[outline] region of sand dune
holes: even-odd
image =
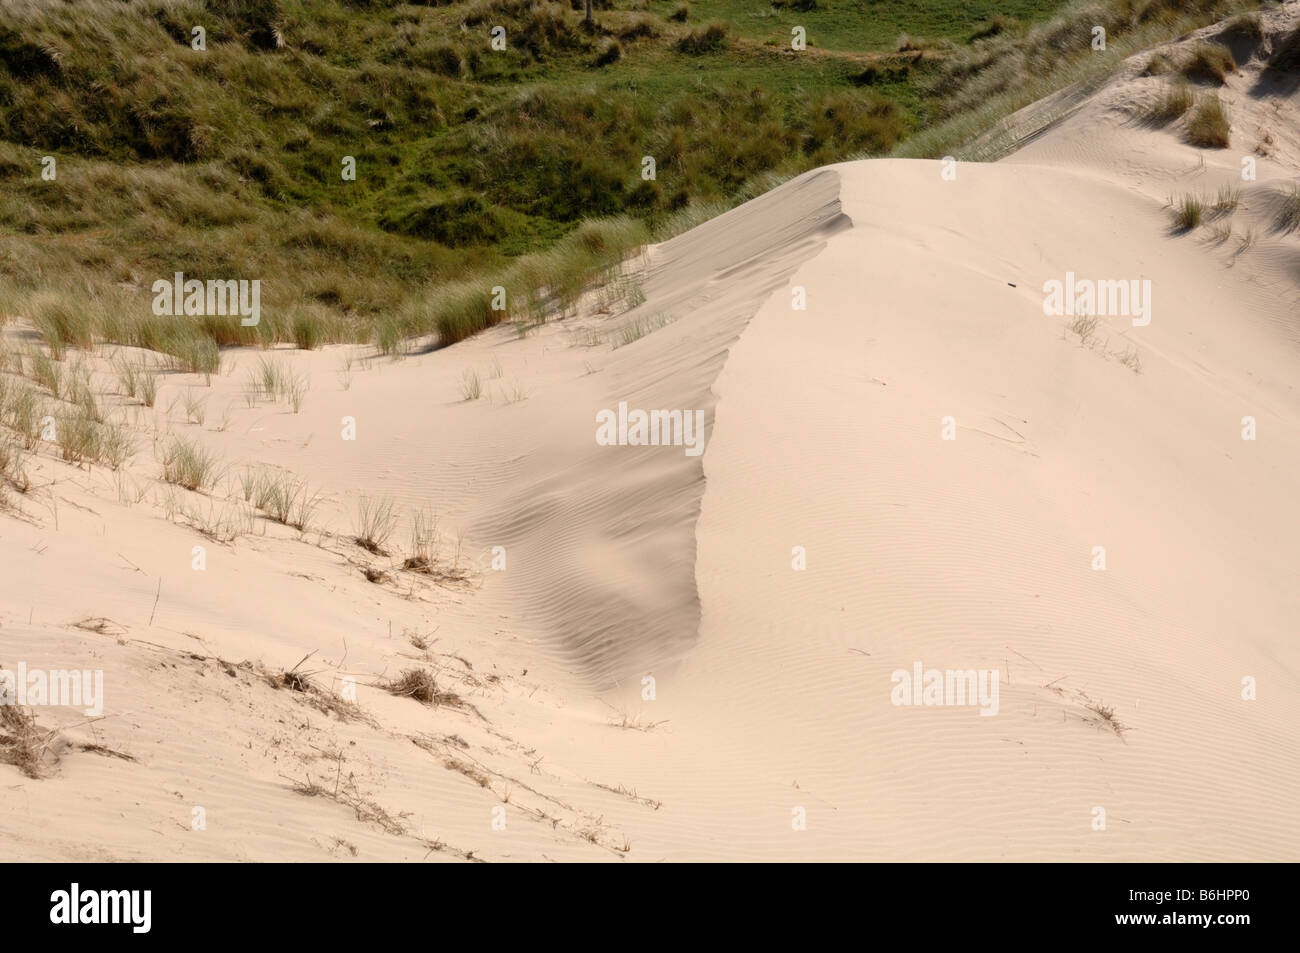
[[[6,859],[867,859],[1298,860],[1300,828],[1293,815],[1300,669],[1296,474],[1300,469],[1300,234],[1275,225],[1300,171],[1300,93],[1262,69],[1262,51],[1243,50],[1222,94],[1233,118],[1233,146],[1205,151],[1142,119],[1165,79],[1141,76],[1145,56],[1002,162],[873,160],[819,168],[628,263],[646,301],[615,316],[594,291],[576,314],[522,334],[503,326],[452,347],[338,371],[346,348],[275,355],[313,383],[303,410],[242,402],[242,381],[260,354],[234,353],[205,395],[231,416],[223,431],[156,410],[137,412],[143,449],[124,477],[39,456],[33,493],[13,499],[0,524],[7,560],[0,610],[0,664],[104,670],[106,718],[93,722],[61,708],[38,711],[41,724],[68,726],[35,780],[5,766],[0,838]],[[145,435],[154,429],[199,438],[236,469],[201,505],[224,508],[240,464],[283,466],[323,493],[309,533],[274,525],[221,545],[170,517]],[[348,540],[356,500],[380,495],[440,513],[448,562],[459,538],[464,579],[431,579]],[[701,411],[703,447],[600,445],[597,416],[619,408]],[[895,672],[922,668],[996,673],[996,714],[968,705],[897,705]],[[1048,281],[1137,281],[1145,306],[1082,324],[1043,312]],[[1239,187],[1239,205],[1189,233],[1174,230],[1168,198]],[[462,702],[426,707],[379,684],[412,667],[429,668]],[[276,682],[306,656],[312,692]],[[1273,31],[1300,19],[1295,2],[1268,15]],[[485,397],[463,399],[465,372],[481,374]],[[351,678],[358,709],[330,704]],[[174,396],[200,383],[181,375],[167,385]],[[356,419],[357,440],[339,439],[342,418]],[[206,546],[206,570],[191,570],[193,546]],[[1258,178],[1242,181],[1242,157],[1254,157]]]

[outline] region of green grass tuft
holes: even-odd
[[[1174,219],[1176,228],[1186,231],[1194,229],[1201,224],[1204,213],[1204,201],[1195,195],[1184,195],[1175,207]]]
[[[1196,44],[1189,58],[1182,66],[1181,73],[1189,79],[1214,83],[1220,85],[1226,82],[1228,74],[1236,71],[1236,64],[1230,51],[1224,46],[1214,43],[1201,42]]]
[[[195,491],[213,486],[219,477],[219,462],[217,457],[196,443],[176,436],[164,448],[162,458],[162,477],[164,481]]]
[[[1185,134],[1187,139],[1191,144],[1203,147],[1226,148],[1230,143],[1230,123],[1227,112],[1217,93],[1213,92],[1202,96],[1197,103],[1188,122]]]

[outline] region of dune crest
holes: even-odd
[[[1297,860],[1300,830],[1290,806],[1300,773],[1293,737],[1300,701],[1299,591],[1300,232],[1284,219],[1300,170],[1295,80],[1265,69],[1275,37],[1300,22],[1300,4],[1266,14],[1264,35],[1216,90],[1231,117],[1231,146],[1212,151],[1187,144],[1184,122],[1149,121],[1169,82],[1135,56],[1095,93],[1023,111],[999,131],[1023,147],[998,163],[873,159],[813,170],[630,261],[618,280],[542,326],[497,327],[452,346],[386,361],[345,348],[229,352],[222,375],[168,375],[156,406],[119,399],[143,452],[117,472],[30,453],[31,493],[13,495],[1,525],[8,553],[0,613],[0,666],[103,672],[103,717],[46,706],[31,726],[0,725],[7,793],[0,814],[5,859],[659,860],[664,859]],[[240,480],[247,466],[307,480],[315,506],[301,528],[273,520]],[[178,435],[210,449],[224,472],[193,490],[159,480],[161,448]],[[264,359],[311,385],[300,407],[243,393]],[[401,517],[390,541],[360,540],[355,515],[383,497]],[[410,564],[414,512],[438,515],[431,562]],[[1108,305],[1093,315],[1056,307],[1083,282]],[[657,423],[656,439],[631,435],[633,411]],[[701,421],[702,454],[690,454],[684,421]],[[1187,196],[1202,203],[1195,225],[1174,217]],[[1176,58],[1218,26],[1161,49]],[[108,354],[87,356],[92,373],[108,374]]]

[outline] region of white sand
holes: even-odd
[[[38,486],[1,516],[0,666],[103,669],[106,717],[92,724],[68,709],[37,709],[43,726],[70,725],[38,781],[0,765],[0,859],[618,859],[1300,859],[1297,746],[1300,473],[1300,237],[1270,227],[1300,168],[1300,95],[1251,96],[1262,74],[1253,60],[1227,84],[1233,147],[1198,151],[1135,117],[1164,81],[1138,76],[1144,55],[1068,119],[1001,163],[960,165],[949,182],[936,162],[872,160],[819,169],[649,252],[641,278],[648,300],[624,317],[584,312],[521,337],[506,326],[444,350],[355,367],[346,390],[337,373],[346,348],[275,355],[313,383],[301,414],[240,396],[256,353],[228,354],[201,428],[164,409],[199,379],[170,377],[155,412],[139,412],[139,451],[125,479],[146,498],[124,504],[114,474],[69,467],[45,451],[31,467]],[[306,537],[276,524],[224,546],[166,518],[150,428],[199,439],[236,468],[215,494],[179,498],[220,510],[242,463],[281,465],[324,493]],[[382,495],[439,511],[449,556],[461,531],[468,582],[444,585],[398,571],[399,583],[367,583],[360,565],[391,566],[344,539],[357,499]],[[1151,324],[1103,317],[1088,345],[1042,309],[1044,281],[1081,278],[1151,280]],[[937,669],[998,669],[999,710],[892,705],[891,673],[919,662]],[[597,446],[596,412],[629,407],[703,410],[707,448]],[[405,631],[430,632],[439,681],[475,708],[427,707],[374,686],[421,661]],[[344,722],[233,662],[279,671],[301,665],[326,692],[354,676],[365,720]],[[1241,186],[1241,208],[1187,235],[1171,232],[1168,196]],[[625,347],[583,345],[656,314],[670,322]],[[1239,174],[1265,130],[1275,140],[1252,183]],[[484,375],[485,399],[462,401],[461,374],[472,367]],[[71,626],[90,616],[113,620],[103,633]],[[343,416],[356,417],[358,440],[339,439]],[[194,545],[206,546],[207,570],[190,570]],[[78,747],[87,742],[131,755],[131,762]],[[792,287],[806,288],[807,311],[792,310]],[[1242,440],[1242,417],[1255,417],[1258,439]],[[490,569],[494,546],[505,547],[507,570]],[[1088,706],[1112,707],[1119,734]],[[794,546],[806,548],[807,569],[790,568]],[[1237,253],[1249,222],[1258,240]],[[1300,19],[1295,2],[1272,18]]]

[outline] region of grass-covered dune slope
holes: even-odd
[[[944,155],[1007,113],[1052,89],[1100,75],[1137,47],[1213,20],[1243,5],[1222,0],[1114,0],[1065,8],[1051,0],[908,2],[904,0],[596,0],[588,22],[582,0],[485,0],[415,3],[357,0],[9,0],[0,14],[0,315],[30,319],[55,350],[107,341],[161,350],[188,370],[217,370],[220,345],[370,341],[391,354],[422,334],[447,344],[506,317],[536,321],[564,307],[637,244],[673,232],[808,168],[862,154]],[[153,314],[151,284],[178,271],[191,278],[261,280],[262,320],[247,328],[235,317],[168,317]],[[1107,50],[1092,48],[1094,26],[1107,30]],[[505,309],[491,307],[494,287],[505,289]],[[492,49],[493,29],[503,29],[504,49]]]

